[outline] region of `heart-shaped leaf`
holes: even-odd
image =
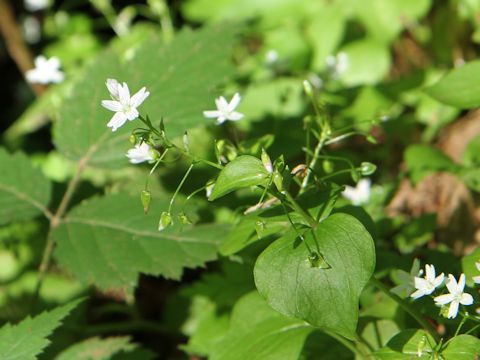
[[[269,246],[258,258],[254,271],[256,285],[259,291],[274,309],[285,315],[302,319],[319,328],[337,333],[350,339],[354,338],[358,317],[358,305],[360,293],[372,275],[375,265],[375,251],[372,237],[360,222],[350,215],[338,213],[331,216],[324,221],[314,230],[307,230],[303,236],[306,244],[302,243],[296,232],[292,230]],[[314,252],[321,255],[328,264],[329,268],[316,267],[312,261],[306,245]]]

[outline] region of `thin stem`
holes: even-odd
[[[166,42],[168,42],[172,40],[174,35],[174,30],[173,23],[171,17],[169,8],[166,1],[165,0],[161,0],[161,2],[163,6],[162,10],[159,14],[160,22],[163,35],[165,43]]]
[[[150,171],[148,176],[147,177],[145,185],[145,190],[148,190],[149,181],[150,177],[161,162],[166,155],[168,153],[169,149],[166,149],[162,155],[159,158],[156,162],[155,164]]]
[[[285,213],[286,216],[292,227],[297,234],[297,235],[301,240],[302,242],[306,247],[308,251],[311,256],[314,254],[310,247],[303,236],[298,230],[290,216],[283,202],[281,204]]]
[[[351,169],[343,169],[345,170],[340,170],[331,174],[322,177],[319,179],[323,181],[325,180],[338,175],[345,173],[349,173],[353,170]]]
[[[172,205],[173,205],[174,201],[180,190],[187,178],[194,166],[194,165],[192,162],[187,170],[178,186],[175,191],[170,201],[169,207],[168,209],[168,213],[170,213]]]
[[[464,333],[467,334],[468,334],[474,331],[479,328],[480,328],[480,324],[479,324],[475,326],[470,329],[469,330]]]
[[[333,338],[339,342],[347,348],[353,353],[356,355],[361,358],[365,358],[366,354],[361,350],[356,347],[355,347],[354,343],[353,343],[345,338],[335,333],[325,330],[324,329],[324,333]]]
[[[421,314],[414,309],[405,301],[397,295],[393,293],[389,290],[387,286],[373,276],[372,277],[369,282],[376,287],[393,300],[402,308],[414,318],[437,342],[440,340],[440,336],[432,325],[427,320],[423,318]]]
[[[281,193],[284,194],[290,206],[302,216],[312,228],[316,228],[317,224],[317,223],[313,217],[298,204],[298,203],[288,191],[285,191]]]
[[[309,164],[308,165],[307,173],[303,181],[301,186],[300,193],[304,191],[308,184],[310,177],[317,162],[320,152],[322,149],[325,142],[325,139],[321,138],[318,143],[314,151],[313,156]]]
[[[465,323],[468,317],[468,315],[465,315],[457,328],[455,333],[454,336],[455,337],[456,337]]]

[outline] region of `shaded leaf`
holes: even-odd
[[[469,360],[474,359],[480,355],[480,339],[470,335],[463,334],[455,337],[450,340],[447,344],[446,348],[441,352],[445,359],[465,360]]]
[[[374,353],[375,357],[382,360],[397,360],[405,359],[405,360],[414,358],[417,359],[430,359],[435,345],[435,340],[427,333],[423,330],[418,330],[413,329],[409,330],[404,330],[396,335],[387,343],[386,347],[379,350]]]
[[[0,169],[2,169],[2,175],[0,178],[0,225],[15,221],[27,220],[42,213],[46,209],[46,205],[49,203],[51,190],[50,183],[39,170],[34,168],[26,155],[21,153],[11,154],[0,148]]]

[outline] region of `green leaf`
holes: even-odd
[[[480,61],[473,61],[452,70],[436,83],[425,90],[429,95],[442,103],[464,109],[473,108],[480,106]]]
[[[413,183],[417,183],[424,177],[433,172],[442,171],[451,172],[455,172],[458,170],[458,166],[446,155],[438,149],[425,145],[416,144],[408,147],[404,156],[411,179]]]
[[[210,201],[217,199],[231,192],[242,188],[259,185],[266,186],[268,185],[270,174],[265,168],[261,160],[252,156],[247,155],[243,155],[237,157],[223,168],[216,181],[212,193],[209,198]]]
[[[37,355],[41,353],[46,348],[50,342],[47,338],[56,328],[60,326],[62,320],[78,305],[79,301],[73,301],[65,305],[41,314],[33,318],[28,317],[16,325],[7,324],[0,329],[0,358],[3,360],[32,360],[37,359]]]
[[[45,178],[39,170],[34,168],[27,156],[21,153],[11,154],[0,148],[0,169],[2,169],[2,175],[0,178],[0,225],[15,221],[27,220],[40,214],[46,211],[46,206],[50,200],[51,189],[49,181]]]
[[[473,287],[474,283],[472,278],[476,276],[480,276],[480,270],[477,270],[476,263],[480,263],[480,248],[477,248],[470,254],[463,257],[461,261],[462,268],[462,272],[465,273],[466,279],[466,285]]]
[[[374,84],[380,81],[387,75],[391,61],[388,46],[370,39],[352,41],[340,50],[348,56],[348,65],[344,73],[339,76],[342,82],[349,86],[355,86],[365,84]]]
[[[129,353],[130,358],[141,359],[152,359],[154,358],[153,354],[149,354],[145,351],[143,352],[143,356],[139,357],[137,352],[136,356],[133,354],[137,348],[137,345],[130,343],[130,337],[126,336],[120,336],[101,339],[103,338],[94,337],[73,345],[59,354],[56,358],[56,360],[107,360],[117,358],[114,356],[123,353]]]
[[[303,347],[306,338],[314,329],[305,322],[283,316],[270,308],[257,292],[252,292],[241,298],[233,309],[230,328],[225,337],[217,343],[209,359],[214,360],[275,360],[279,359],[286,360],[294,360],[298,359]]]
[[[130,145],[127,140],[132,129],[143,124],[138,120],[132,121],[113,133],[106,125],[114,113],[100,106],[101,100],[110,98],[105,85],[105,79],[112,78],[127,82],[132,94],[144,86],[152,93],[139,108],[141,114],[148,114],[156,126],[163,116],[167,132],[170,137],[179,136],[187,129],[209,123],[203,118],[202,111],[214,107],[214,92],[233,72],[230,56],[236,30],[233,26],[218,26],[195,31],[183,31],[167,45],[163,45],[158,37],[147,41],[135,50],[133,57],[123,61],[121,56],[111,49],[100,54],[85,71],[75,84],[69,96],[62,104],[54,130],[54,141],[57,148],[70,159],[79,160],[87,156],[90,164],[105,167],[115,167],[126,165],[125,151]]]
[[[463,334],[455,337],[450,340],[447,344],[446,348],[441,352],[445,359],[465,360],[469,360],[474,359],[480,354],[480,339],[470,335]]]
[[[409,330],[405,330],[399,333],[390,340],[387,344],[387,346],[375,352],[375,358],[382,360],[399,360],[403,359],[408,360],[413,358],[417,359],[430,359],[435,345],[435,340],[427,333],[423,330],[416,330],[413,329]],[[422,349],[421,356],[418,356],[420,350]]]
[[[463,168],[465,169],[461,169],[458,173],[459,176],[468,187],[473,190],[477,192],[480,192],[480,169],[478,168]]]
[[[321,223],[314,231],[315,239],[310,230],[306,231],[303,236],[306,242],[312,250],[321,254],[330,267],[326,269],[312,266],[309,260],[309,252],[295,231],[291,231],[270,245],[258,258],[254,269],[255,281],[259,291],[273,308],[283,314],[304,320],[319,328],[337,333],[350,339],[354,339],[358,316],[358,303],[360,294],[373,272],[375,265],[375,251],[373,241],[370,235],[360,222],[351,216],[344,214],[334,214]]]
[[[221,240],[227,230],[226,226],[209,224],[196,226],[182,226],[178,224],[162,231],[157,231],[158,218],[161,212],[168,207],[168,200],[153,199],[149,213],[144,215],[138,198],[122,194],[116,194],[85,201],[70,212],[59,226],[53,231],[52,235],[57,244],[56,257],[60,264],[72,272],[74,276],[84,283],[93,283],[101,289],[123,288],[129,293],[133,290],[139,273],[164,276],[168,278],[179,279],[184,267],[192,267],[202,266],[205,262],[216,258],[217,242]]]

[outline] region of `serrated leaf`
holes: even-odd
[[[2,169],[2,175],[0,178],[0,225],[16,221],[27,220],[42,213],[46,210],[46,205],[49,203],[51,190],[50,183],[39,170],[34,168],[26,155],[21,153],[11,154],[0,148],[0,169]]]
[[[266,186],[269,180],[270,174],[265,168],[261,160],[249,155],[243,155],[237,157],[226,165],[221,171],[215,183],[212,193],[209,198],[210,201],[217,199],[229,193],[242,188],[260,185]]]
[[[123,288],[130,293],[136,283],[139,273],[164,276],[168,278],[179,279],[184,268],[202,266],[205,262],[216,258],[217,244],[227,231],[227,226],[210,224],[195,226],[173,226],[160,232],[157,229],[159,214],[168,207],[168,201],[153,199],[149,213],[145,215],[142,210],[137,197],[133,197],[123,194],[116,194],[90,200],[79,205],[68,214],[60,226],[53,231],[52,235],[57,244],[56,257],[60,264],[72,272],[74,276],[83,283],[92,283],[102,289]]]
[[[153,353],[150,356],[134,357],[133,352],[137,349],[137,345],[130,343],[130,337],[126,336],[118,337],[103,338],[94,337],[73,345],[59,354],[56,358],[56,360],[106,360],[113,359],[116,354],[123,353],[128,353],[131,358],[140,359],[153,359]]]
[[[429,95],[442,103],[464,109],[473,108],[480,106],[480,61],[473,61],[452,70],[436,83],[425,90]]]
[[[380,349],[374,353],[375,358],[382,360],[408,360],[413,358],[418,359],[431,359],[431,355],[436,344],[434,339],[427,333],[423,330],[409,329],[401,332],[396,335],[388,342],[386,346]],[[419,350],[421,350],[419,357]]]
[[[235,306],[232,315],[230,329],[224,338],[217,343],[209,359],[214,360],[279,360],[298,359],[303,347],[306,337],[315,329],[304,322],[283,316],[270,308],[257,292],[252,292],[241,298]]]
[[[454,337],[447,343],[446,348],[441,352],[445,359],[465,360],[469,360],[474,359],[480,355],[480,339],[470,335],[463,334]]]
[[[62,106],[54,130],[54,141],[57,148],[70,159],[79,160],[87,154],[91,155],[90,164],[105,167],[116,167],[127,164],[124,151],[130,146],[127,140],[133,127],[143,125],[139,120],[129,122],[114,133],[105,126],[114,114],[100,106],[101,100],[108,99],[109,94],[105,86],[105,79],[112,78],[127,82],[132,94],[145,85],[151,94],[139,109],[141,114],[148,114],[155,126],[163,116],[168,135],[172,137],[181,135],[187,129],[207,123],[201,112],[214,106],[214,90],[232,74],[233,70],[230,59],[230,53],[234,40],[235,28],[227,25],[201,29],[197,31],[183,31],[167,45],[163,45],[158,37],[147,41],[136,49],[132,58],[122,62],[120,55],[110,49],[100,54],[85,71]]]
[[[282,314],[304,320],[321,329],[334,332],[350,339],[354,339],[358,317],[358,305],[360,293],[372,275],[375,265],[375,251],[372,237],[359,221],[347,214],[334,214],[324,221],[314,230],[317,242],[310,231],[304,232],[304,238],[310,249],[320,253],[331,268],[322,268],[313,266],[309,259],[310,254],[307,247],[293,230],[271,244],[258,258],[254,268],[255,281],[257,288],[271,306]]]
[[[47,346],[50,342],[47,338],[60,324],[63,319],[78,305],[79,301],[73,301],[65,305],[41,314],[33,318],[28,317],[16,325],[7,324],[0,329],[0,358],[3,360],[33,360],[37,359],[37,355],[41,353]]]

